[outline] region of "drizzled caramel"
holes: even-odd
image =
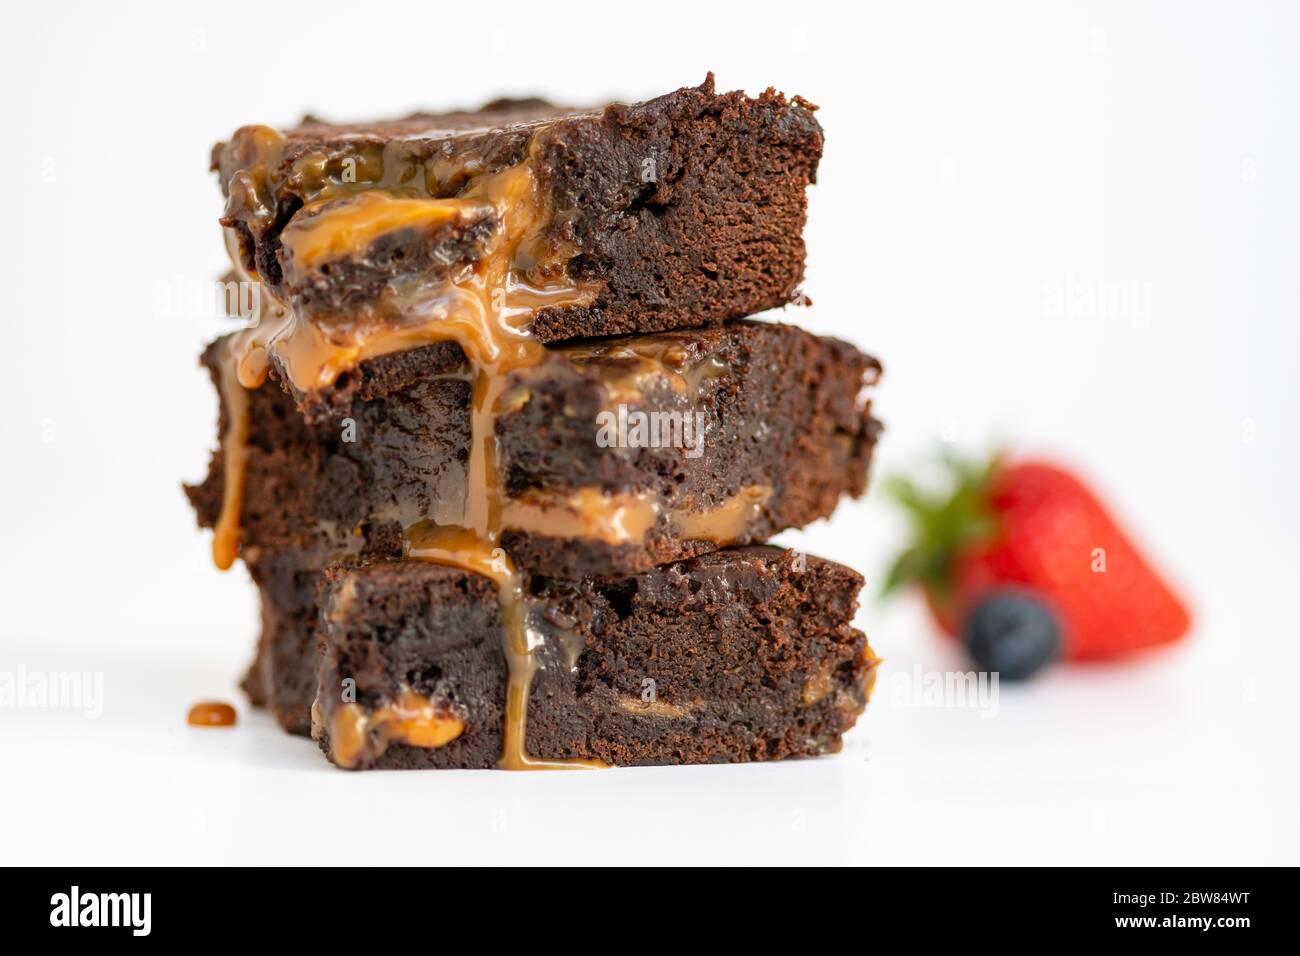
[[[247,442],[249,430],[249,401],[247,393],[239,380],[232,354],[227,354],[219,364],[218,374],[220,395],[226,418],[226,427],[222,437],[223,453],[223,493],[221,509],[214,530],[212,545],[213,561],[219,570],[229,570],[238,554],[242,504],[247,462]],[[227,340],[228,347],[233,340]]]
[[[283,170],[285,139],[264,127],[242,129],[226,153],[245,167],[230,174],[226,226],[266,232],[278,182],[294,176],[303,205],[278,235],[288,263],[305,270],[361,252],[382,235],[492,218],[496,226],[477,259],[429,282],[416,275],[390,284],[383,295],[346,323],[328,325],[296,310],[290,301],[271,299],[254,325],[234,336],[228,375],[247,389],[262,385],[272,360],[301,393],[330,386],[340,374],[368,359],[437,341],[456,341],[472,365],[471,446],[460,525],[411,528],[408,556],[486,574],[497,586],[509,673],[501,767],[586,766],[582,761],[539,761],[526,750],[527,700],[537,661],[521,579],[499,546],[506,499],[497,467],[496,420],[510,401],[503,398],[509,373],[538,365],[547,353],[528,331],[532,316],[543,307],[588,304],[596,290],[576,286],[563,272],[568,250],[547,242],[543,231],[551,217],[535,174],[536,140],[521,163],[477,176],[471,160],[454,169],[437,160],[418,170],[395,150],[361,154],[351,169],[352,179],[312,156],[300,157],[290,172]],[[379,709],[367,716],[354,704],[345,706],[333,739],[336,755],[344,765],[356,760],[366,737],[376,733],[421,747],[439,734],[407,734],[408,724]],[[238,497],[243,480],[232,472],[226,487],[231,506],[223,510],[220,561],[232,562],[238,535]],[[231,243],[245,279],[260,278],[236,231]],[[244,432],[228,428],[226,460],[241,461]],[[438,194],[457,182],[458,195]]]
[[[473,362],[483,353],[489,362],[522,365],[504,340],[513,336],[540,352],[541,348],[526,332],[533,315],[542,308],[589,304],[599,289],[569,280],[565,268],[575,249],[545,234],[553,214],[537,182],[536,165],[541,142],[535,133],[519,162],[492,172],[483,172],[483,158],[472,153],[421,158],[404,141],[354,145],[348,155],[327,157],[317,152],[295,152],[283,135],[266,126],[242,127],[220,155],[227,186],[227,243],[241,279],[261,282],[267,303],[255,326],[240,333],[237,345],[241,378],[247,388],[259,385],[272,358],[300,392],[328,387],[343,372],[369,359],[445,339],[457,340]],[[301,270],[366,254],[367,247],[383,236],[494,219],[495,228],[478,257],[451,274],[412,274],[393,279],[375,302],[362,302],[344,318],[304,313],[257,270],[248,236],[274,237],[282,248],[284,264]],[[282,190],[295,197],[301,205],[275,235]]]
[[[530,608],[521,577],[506,553],[491,541],[464,528],[451,528],[424,524],[410,530],[407,557],[461,568],[488,577],[497,586],[508,670],[502,755],[498,764],[502,769],[517,770],[589,768],[605,766],[598,761],[545,759],[529,755],[526,744],[528,698],[532,681],[538,667],[536,651],[545,639],[530,619]]]

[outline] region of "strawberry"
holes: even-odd
[[[1036,461],[1005,462],[996,458],[983,466],[949,458],[953,486],[946,496],[927,495],[906,479],[893,478],[886,487],[909,512],[914,529],[914,543],[897,559],[886,580],[886,593],[912,582],[921,586],[935,620],[948,633],[960,635],[968,613],[979,600],[998,589],[1013,588],[1035,595],[1057,615],[1067,660],[1083,661],[1112,659],[1140,649],[1174,642],[1186,633],[1191,619],[1183,603],[1147,562],[1094,495],[1079,479],[1057,465]]]

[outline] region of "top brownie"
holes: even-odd
[[[539,342],[710,325],[791,302],[803,275],[806,186],[814,180],[824,138],[809,103],[768,90],[759,97],[716,92],[711,74],[705,82],[643,103],[583,111],[555,107],[538,99],[497,101],[477,111],[414,115],[403,120],[339,126],[310,119],[285,133],[262,126],[245,127],[214,150],[213,164],[228,202],[223,222],[239,269],[259,281],[280,309],[314,325],[313,334],[348,347],[455,308],[461,298],[477,296]]]

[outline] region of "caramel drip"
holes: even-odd
[[[502,754],[498,767],[513,770],[588,768],[605,766],[598,761],[556,760],[533,757],[527,752],[526,741],[528,695],[538,665],[534,651],[542,645],[543,637],[530,623],[528,602],[521,577],[504,551],[485,538],[465,528],[448,527],[422,523],[408,531],[408,557],[461,568],[492,579],[497,587],[508,672]]]
[[[543,347],[516,323],[531,316],[538,306],[533,288],[511,281],[511,266],[520,245],[537,232],[541,212],[537,186],[529,166],[521,165],[489,178],[477,190],[497,207],[502,224],[499,245],[483,258],[476,280],[457,289],[463,295],[442,321],[475,367],[471,404],[471,444],[462,527],[429,527],[412,539],[408,557],[464,568],[490,577],[497,585],[508,672],[503,749],[499,765],[504,769],[541,769],[597,766],[593,762],[545,760],[528,755],[526,744],[527,703],[537,663],[533,653],[539,639],[530,628],[521,578],[499,545],[506,496],[498,467],[496,429],[510,372],[539,365],[546,353]]]
[[[247,443],[249,432],[249,400],[247,392],[241,383],[228,354],[219,363],[218,372],[220,396],[225,411],[226,427],[221,439],[223,460],[223,489],[221,510],[214,528],[212,547],[213,561],[219,570],[228,570],[233,564],[239,551],[240,523],[248,454]]]
[[[235,708],[226,703],[217,701],[203,701],[194,704],[187,713],[187,723],[194,726],[207,727],[225,727],[235,725],[237,718]]]
[[[342,704],[334,714],[330,724],[330,746],[334,759],[341,766],[354,769],[367,753],[378,758],[393,742],[424,748],[439,748],[460,737],[466,727],[463,720],[448,708],[436,704],[424,695],[408,688],[399,692],[391,703],[368,711],[355,703]]]
[[[274,222],[277,203],[274,193],[277,180],[277,170],[286,141],[284,136],[277,130],[268,126],[246,126],[237,131],[229,147],[230,158],[240,166],[231,176],[227,189],[226,217],[228,221],[242,220],[251,227],[267,228]]]
[[[385,149],[383,158],[361,167],[362,181],[342,182],[331,172],[314,167],[311,155],[297,159],[293,174],[302,180],[305,204],[279,234],[282,245],[295,262],[305,267],[359,250],[381,235],[406,228],[428,228],[442,222],[477,220],[495,212],[497,228],[479,259],[448,279],[412,276],[393,284],[377,303],[362,307],[341,326],[327,329],[274,298],[269,288],[262,285],[263,306],[256,325],[239,333],[235,347],[241,379],[248,388],[259,385],[272,358],[301,393],[329,387],[341,373],[371,359],[438,341],[456,340],[479,371],[493,374],[536,365],[546,353],[527,330],[538,309],[589,304],[598,289],[592,285],[581,285],[566,277],[563,266],[574,250],[543,235],[551,215],[536,181],[534,141],[524,161],[493,173],[472,175],[474,157],[459,158],[467,181],[457,197],[437,196],[452,174],[431,160],[424,175],[394,149]],[[250,164],[232,175],[227,220],[265,216],[282,145],[265,127],[247,127],[238,133],[231,149]],[[254,282],[258,277],[243,267],[233,230],[227,230],[227,240],[240,277]]]
[[[231,356],[232,377],[247,388],[260,386],[273,359],[294,387],[303,393],[331,386],[341,373],[371,358],[438,341],[456,341],[472,364],[471,443],[463,514],[459,526],[415,526],[407,556],[484,574],[497,584],[509,673],[501,768],[597,766],[593,762],[540,760],[526,750],[527,702],[535,670],[536,631],[531,631],[522,580],[499,547],[506,497],[497,462],[496,422],[510,404],[509,375],[540,364],[547,352],[530,334],[531,319],[541,308],[590,303],[595,291],[569,281],[562,266],[573,251],[550,246],[543,233],[551,215],[536,180],[536,138],[523,162],[490,174],[477,174],[470,159],[455,170],[432,164],[420,176],[407,159],[386,148],[382,157],[365,156],[364,183],[342,184],[321,157],[299,157],[295,173],[307,187],[303,208],[281,231],[281,243],[297,264],[306,266],[357,250],[383,234],[408,227],[424,228],[462,216],[495,213],[497,229],[487,241],[480,258],[450,278],[428,281],[415,276],[391,286],[375,307],[360,311],[344,329],[327,328],[266,295],[257,324],[235,335]],[[226,221],[263,216],[271,208],[272,179],[277,176],[285,141],[259,127],[240,131],[230,151],[248,167],[232,175]],[[338,732],[344,756],[366,741],[354,728]],[[453,200],[430,195],[460,178],[460,194]],[[228,481],[237,517],[237,485]]]

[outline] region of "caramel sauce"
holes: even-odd
[[[801,698],[802,705],[806,707],[814,705],[826,697],[834,687],[833,674],[829,666],[819,670],[807,679],[802,689]]]
[[[498,767],[514,770],[588,768],[605,766],[598,761],[554,760],[534,757],[527,752],[526,737],[528,695],[538,664],[534,651],[542,645],[543,637],[530,620],[530,610],[521,578],[506,553],[491,541],[465,528],[439,526],[423,523],[409,530],[407,557],[457,567],[489,577],[497,586],[508,671],[502,755]]]
[[[590,343],[558,347],[575,364],[599,366],[610,403],[633,403],[639,401],[649,386],[656,380],[665,381],[677,394],[696,396],[706,380],[727,373],[731,366],[716,354],[697,354],[672,335],[637,336],[634,340]]]
[[[284,135],[270,126],[246,126],[237,131],[228,149],[229,159],[238,167],[232,174],[227,187],[226,225],[238,219],[250,227],[261,229],[269,228],[275,219],[276,201],[274,190],[276,171],[286,141]]]
[[[690,715],[700,706],[700,702],[689,704],[676,704],[658,700],[646,701],[636,697],[619,697],[616,702],[618,707],[625,712],[636,715],[643,715],[679,719]]]
[[[520,249],[539,236],[543,212],[535,177],[526,163],[488,177],[469,191],[494,203],[502,225],[497,242],[480,261],[477,276],[456,289],[460,294],[442,319],[443,331],[459,343],[475,369],[471,401],[471,443],[462,526],[425,528],[412,535],[407,556],[483,573],[497,584],[508,672],[503,750],[499,765],[502,769],[532,769],[598,766],[594,762],[545,760],[529,755],[526,746],[527,703],[537,663],[533,652],[540,638],[530,626],[521,578],[499,545],[506,497],[498,468],[496,429],[510,372],[539,365],[547,352],[520,324],[544,304],[557,304],[553,289],[545,293],[512,278],[512,265]]]
[[[223,494],[221,508],[214,530],[212,553],[214,563],[219,570],[227,570],[233,565],[239,549],[240,523],[247,459],[247,441],[249,430],[249,403],[248,394],[239,379],[230,356],[220,363],[218,375],[220,393],[226,416],[226,428],[221,438],[223,450]]]
[[[863,680],[865,700],[869,701],[875,686],[879,669],[883,659],[878,656],[871,647],[867,646],[863,653],[866,670]]]
[[[236,723],[237,715],[235,708],[227,703],[214,701],[203,701],[194,704],[189,710],[187,716],[187,723],[192,726],[207,727],[223,727],[232,726]]]
[[[345,703],[336,710],[330,723],[330,745],[336,762],[347,768],[355,768],[366,753],[378,758],[393,742],[424,748],[440,748],[461,736],[465,728],[463,720],[448,708],[436,704],[423,695],[408,688],[399,692],[393,701],[383,706],[368,710],[355,703]]]
[[[650,492],[608,494],[596,487],[581,487],[566,495],[533,494],[505,500],[500,521],[501,528],[547,537],[599,540],[611,545],[640,544],[662,514],[666,514],[670,525],[681,538],[709,541],[720,546],[727,546],[745,538],[757,520],[773,490],[768,486],[747,486],[714,508],[694,512],[684,507],[665,509],[662,501]]]
[[[772,490],[769,486],[747,486],[715,508],[696,513],[676,512],[673,516],[675,528],[682,538],[709,541],[720,546],[725,546],[743,538],[756,521],[770,497]]]
[[[528,332],[532,316],[544,307],[587,304],[596,289],[580,288],[563,274],[570,249],[550,247],[542,233],[550,217],[534,172],[535,141],[522,162],[490,174],[479,174],[472,156],[453,164],[438,160],[417,170],[397,143],[356,156],[350,182],[322,156],[308,154],[282,170],[285,138],[264,126],[240,129],[227,153],[240,168],[231,174],[225,224],[264,228],[275,211],[275,186],[292,176],[304,205],[280,233],[282,247],[296,265],[305,269],[354,252],[395,229],[432,227],[467,217],[496,216],[497,227],[480,258],[450,278],[426,284],[417,277],[391,285],[386,296],[339,328],[327,329],[284,302],[266,302],[256,324],[235,335],[230,361],[235,379],[246,388],[260,387],[274,358],[294,387],[303,392],[329,387],[341,373],[371,358],[437,341],[457,341],[473,366],[470,455],[461,524],[414,531],[409,556],[484,573],[497,584],[509,671],[502,768],[591,765],[537,760],[526,753],[525,738],[528,691],[536,666],[520,579],[498,547],[505,496],[497,469],[495,429],[509,373],[541,363],[546,351]],[[440,735],[407,734],[402,721],[378,713],[341,721],[334,746],[342,764],[356,759],[372,726],[427,742]],[[237,542],[241,476],[229,472],[219,561],[233,561],[233,541]],[[242,461],[245,430],[230,429],[226,441],[227,462]],[[236,248],[235,262],[247,279],[257,278]],[[457,197],[434,194],[455,186],[461,190]]]
[[[280,237],[282,246],[298,268],[311,269],[322,262],[344,258],[374,242],[382,235],[405,229],[428,229],[452,223],[463,223],[492,214],[491,206],[454,198],[446,199],[401,198],[380,192],[365,192],[350,198],[320,201],[304,208],[283,230]]]
[[[247,387],[257,387],[273,355],[297,389],[304,392],[329,386],[341,372],[371,358],[441,340],[456,339],[474,362],[476,352],[488,352],[491,360],[509,362],[509,355],[496,356],[502,335],[513,333],[540,352],[541,347],[527,335],[527,326],[539,308],[589,304],[598,290],[597,285],[579,285],[565,276],[565,266],[575,249],[544,234],[552,214],[536,181],[535,165],[540,142],[534,135],[521,162],[490,173],[482,172],[482,158],[472,153],[417,160],[400,139],[380,146],[359,143],[352,155],[330,159],[319,153],[289,154],[284,136],[268,127],[252,126],[239,129],[221,157],[223,166],[230,165],[226,214],[227,242],[241,277],[258,280],[257,270],[246,268],[234,224],[261,231],[276,219],[278,191],[287,187],[303,204],[280,232],[280,242],[292,263],[305,268],[364,250],[374,239],[397,230],[496,217],[497,228],[482,255],[456,275],[430,282],[417,275],[393,283],[379,302],[366,304],[327,332],[310,316],[298,315],[286,302],[273,302],[254,327],[243,332],[237,347],[242,379]]]
[[[597,488],[583,487],[565,496],[547,496],[537,495],[509,499],[503,509],[502,520],[503,527],[542,536],[601,541],[613,545],[641,542],[658,517],[661,508],[648,492],[607,495]]]

